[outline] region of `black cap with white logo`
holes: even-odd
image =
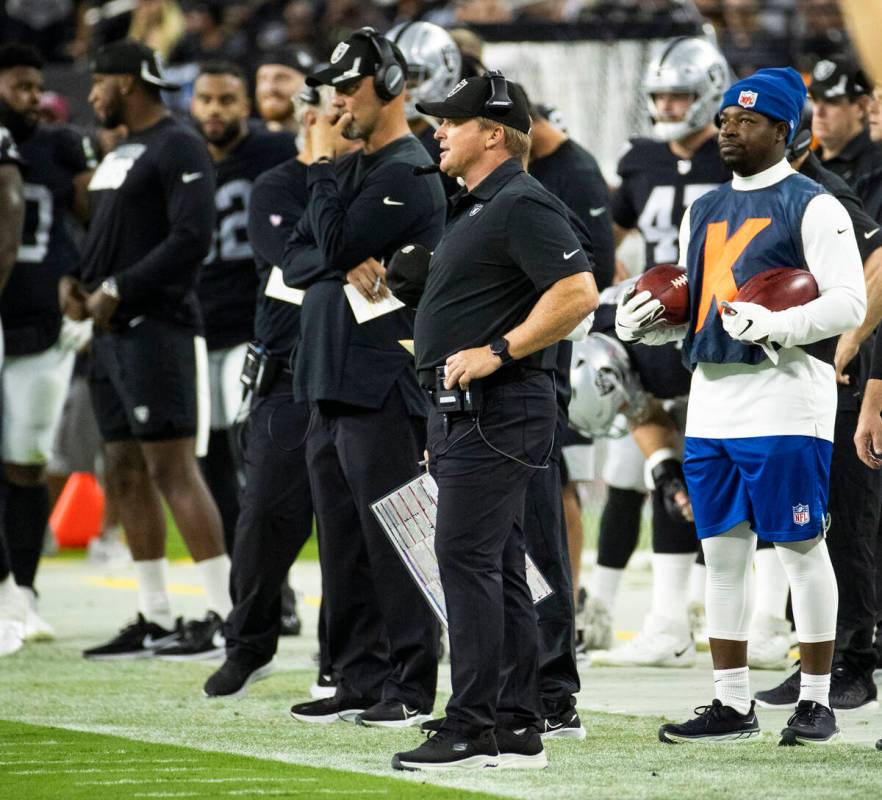
[[[180,90],[180,85],[166,80],[163,76],[160,56],[142,43],[129,39],[125,39],[110,43],[99,49],[91,62],[90,69],[92,73],[111,75],[133,75],[150,84],[169,91]]]
[[[437,102],[417,103],[416,108],[420,113],[434,117],[450,119],[462,119],[483,117],[526,133],[530,132],[531,125],[530,104],[523,89],[518,84],[507,81],[500,72],[491,72],[484,75],[461,80],[453,89],[444,100]]]
[[[336,46],[330,57],[330,62],[318,65],[306,78],[306,83],[311,86],[328,85],[336,87],[365,76],[375,75],[383,65],[383,54],[380,50],[388,45],[390,60],[396,62],[402,69],[402,78],[406,80],[406,61],[400,51],[392,42],[376,33],[373,29],[366,28],[356,32]],[[403,84],[398,90],[403,89]]]
[[[872,86],[857,63],[849,58],[842,56],[837,56],[817,62],[812,71],[812,79],[808,89],[809,95],[815,100],[836,100],[843,98],[853,100],[872,91]]]

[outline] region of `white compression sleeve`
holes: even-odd
[[[747,523],[743,522],[725,533],[702,540],[707,570],[706,611],[708,636],[712,638],[739,641],[746,641],[752,612],[752,564],[757,539]]]
[[[838,598],[837,582],[824,538],[822,534],[817,538],[805,541],[776,543],[775,546],[788,577],[790,584],[794,618],[799,641],[807,643],[824,642],[835,639]]]

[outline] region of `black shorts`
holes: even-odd
[[[196,354],[193,332],[170,322],[146,317],[132,327],[120,332],[96,332],[93,341],[89,382],[95,414],[102,437],[107,442],[131,439],[158,441],[196,436],[197,426]]]

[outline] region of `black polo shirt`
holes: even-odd
[[[443,365],[449,355],[468,348],[484,346],[523,323],[544,292],[554,283],[573,274],[592,271],[592,263],[567,220],[568,208],[524,171],[519,160],[512,158],[498,167],[471,192],[464,191],[453,199],[447,227],[431,258],[425,290],[417,310],[414,332],[417,372]],[[550,370],[555,367],[556,347],[549,347],[518,362],[526,366]]]
[[[868,132],[863,131],[847,143],[838,155],[822,161],[823,167],[838,175],[855,189],[864,206],[864,210],[875,220],[882,221],[882,147],[870,139]]]

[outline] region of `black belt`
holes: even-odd
[[[522,365],[515,363],[501,368],[489,376],[471,382],[475,386],[485,390],[520,381],[538,374],[545,374],[550,375],[551,371]],[[418,382],[423,389],[431,393],[436,390],[435,369],[426,369],[417,371]]]

